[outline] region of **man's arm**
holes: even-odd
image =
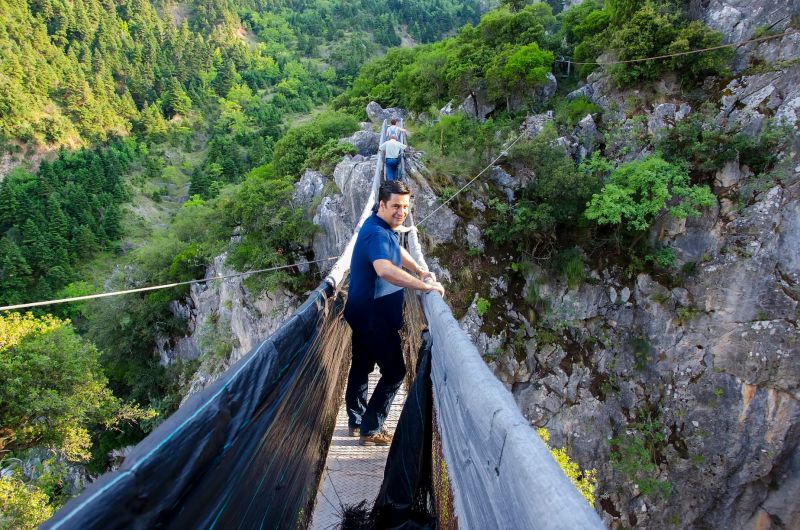
[[[397,286],[410,288],[426,292],[437,291],[444,297],[444,287],[438,282],[425,283],[423,280],[416,278],[401,268],[396,266],[389,259],[379,259],[372,262],[373,266],[379,277]]]
[[[436,281],[435,275],[419,266],[407,250],[401,246],[400,248],[401,260],[402,265],[407,269],[424,281],[428,278],[430,278],[434,281]]]

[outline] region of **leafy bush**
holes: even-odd
[[[55,508],[50,504],[48,495],[34,485],[28,485],[19,478],[13,475],[3,475],[0,479],[0,528],[20,530],[34,530],[51,517]]]
[[[669,482],[657,479],[659,454],[663,449],[667,439],[663,432],[664,426],[659,417],[651,415],[645,415],[642,419],[629,425],[621,435],[611,439],[612,450],[610,456],[614,469],[622,473],[625,478],[635,483],[642,495],[658,495],[666,499],[671,494],[672,486]]]
[[[328,140],[341,138],[350,134],[358,129],[358,123],[354,117],[341,113],[332,112],[320,115],[311,122],[291,129],[275,144],[272,161],[269,173],[277,177],[288,176],[293,179],[299,178],[300,172],[306,165],[309,157],[315,149],[322,147]]]
[[[594,115],[600,112],[601,108],[583,96],[568,101],[565,100],[556,105],[555,112],[555,120],[557,124],[570,128],[574,128],[580,120],[590,114]]]
[[[668,163],[656,154],[642,160],[625,163],[612,172],[607,182],[598,194],[594,194],[587,207],[585,214],[588,219],[594,220],[599,224],[610,224],[623,225],[628,229],[634,231],[647,230],[658,214],[665,210],[674,197],[678,202],[668,208],[669,213],[676,217],[699,216],[699,208],[711,206],[715,199],[709,188],[704,185],[690,185],[688,173],[682,167]]]
[[[579,248],[573,248],[562,252],[555,258],[554,263],[556,267],[566,279],[569,289],[574,289],[583,282],[586,276],[586,272],[583,254]]]
[[[0,377],[0,450],[18,451],[37,445],[50,445],[62,451],[72,460],[87,460],[91,443],[88,430],[90,423],[102,423],[110,419],[118,405],[107,385],[107,381],[100,367],[98,350],[90,343],[76,335],[69,323],[50,316],[36,318],[31,314],[7,313],[0,316]]]
[[[490,301],[484,298],[479,298],[476,302],[476,310],[479,316],[482,317],[487,313],[491,305]]]
[[[308,166],[319,171],[324,174],[331,176],[336,165],[345,155],[353,155],[357,153],[356,148],[350,143],[345,143],[341,144],[335,139],[330,139],[324,144],[311,152],[307,159]]]
[[[552,234],[557,226],[579,223],[587,201],[600,186],[596,173],[580,171],[562,146],[556,143],[556,133],[554,127],[546,127],[533,141],[517,143],[509,152],[510,162],[522,164],[537,176],[536,180],[521,192],[519,200],[513,206],[500,201],[492,201],[492,223],[487,230],[487,236],[496,243],[511,243],[522,249],[534,245],[537,237]]]

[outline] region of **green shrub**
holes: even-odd
[[[663,432],[664,426],[660,417],[649,414],[638,421],[629,424],[621,435],[611,439],[612,450],[610,455],[613,467],[626,478],[637,485],[642,495],[657,495],[666,499],[671,494],[672,486],[669,482],[658,479],[658,461],[660,452],[664,449],[667,439]]]
[[[326,143],[312,151],[307,158],[307,163],[310,168],[315,169],[326,175],[332,175],[336,164],[346,155],[353,155],[357,153],[356,147],[349,143],[345,143],[339,144],[337,139],[329,139]]]
[[[476,310],[479,316],[481,317],[485,316],[489,309],[491,305],[490,301],[484,298],[479,298],[476,302]]]
[[[498,200],[491,201],[492,209],[491,225],[486,229],[487,236],[497,244],[511,243],[522,249],[535,244],[535,237],[554,233],[555,228],[560,225],[565,226],[579,223],[587,201],[599,189],[598,172],[579,171],[575,163],[562,147],[555,142],[557,134],[553,126],[547,126],[533,141],[517,143],[509,152],[509,161],[521,163],[538,177],[533,183],[521,191],[519,200],[513,206]]]
[[[315,149],[319,149],[327,142],[350,134],[358,129],[358,122],[354,117],[342,113],[330,112],[319,116],[311,122],[289,130],[275,145],[269,173],[277,177],[289,176],[294,179],[298,178],[308,159]]]
[[[589,114],[595,115],[601,111],[599,106],[593,103],[583,96],[567,101],[563,101],[556,106],[555,113],[555,119],[557,124],[570,128],[574,128],[580,120]]]
[[[642,160],[629,162],[621,165],[612,173],[600,192],[592,196],[585,213],[587,218],[594,220],[599,224],[610,224],[623,225],[628,229],[634,231],[647,230],[658,214],[667,209],[667,204],[674,198],[681,199],[678,203],[668,208],[669,213],[676,217],[699,216],[699,209],[713,204],[714,197],[709,188],[703,185],[690,185],[688,173],[682,167],[668,163],[656,154]]]
[[[554,262],[556,266],[567,281],[569,289],[574,289],[583,282],[586,277],[586,269],[584,261],[583,254],[579,248],[573,248],[560,253],[555,259]]]

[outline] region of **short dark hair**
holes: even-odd
[[[411,193],[407,184],[398,180],[386,181],[380,186],[378,194],[378,202],[382,202],[387,203],[390,199],[392,194],[404,195],[408,195]]]
[[[395,118],[391,118],[390,120],[390,124],[392,125],[396,125],[397,121],[397,119]]]

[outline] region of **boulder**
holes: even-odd
[[[377,153],[380,142],[380,133],[369,131],[371,130],[359,130],[349,137],[340,139],[339,144],[348,143],[354,145],[358,153],[363,156],[370,156]]]
[[[551,112],[542,113],[529,116],[525,119],[520,127],[520,132],[526,136],[526,138],[531,139],[535,138],[542,130],[546,124],[552,121],[553,117]]]
[[[653,136],[658,136],[661,130],[668,128],[672,128],[675,124],[685,118],[692,109],[687,103],[680,102],[678,103],[663,103],[655,106],[652,113],[648,117],[648,133]]]
[[[580,120],[575,129],[573,134],[577,141],[578,146],[578,150],[577,154],[578,160],[582,160],[591,154],[599,141],[600,137],[597,126],[591,114],[587,114],[584,118]]]
[[[381,124],[386,119],[396,118],[399,119],[405,119],[407,115],[407,111],[399,108],[391,108],[383,109],[376,101],[371,101],[366,108],[366,113],[370,121],[377,124]]]
[[[306,209],[311,207],[314,199],[322,194],[325,184],[328,179],[320,173],[308,168],[294,187],[293,198],[294,205],[301,208]]]
[[[758,135],[761,131],[766,120],[771,116],[791,126],[796,126],[800,117],[800,65],[794,65],[784,70],[740,77],[731,81],[724,90],[717,120],[720,126],[729,129],[740,129],[747,134]]]
[[[457,111],[459,111],[474,119],[482,121],[495,110],[495,105],[488,101],[486,91],[483,87],[478,87],[472,91],[471,95],[467,96],[461,104],[457,107]]]

